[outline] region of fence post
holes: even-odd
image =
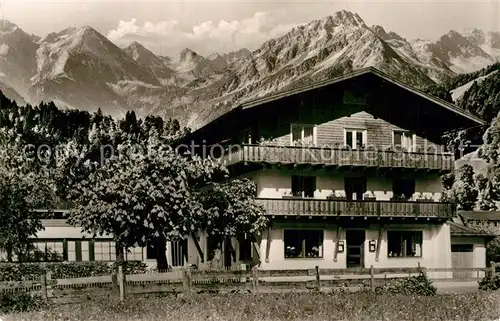
[[[252,285],[254,292],[254,293],[258,293],[259,289],[258,271],[258,266],[254,266],[252,269]]]
[[[372,264],[370,267],[370,283],[371,291],[374,292],[375,292],[374,275],[374,268]]]
[[[125,276],[123,272],[123,268],[121,264],[118,267],[118,282],[120,295],[120,299],[122,302],[125,298]]]
[[[496,265],[495,262],[491,261],[490,262],[490,276],[489,276],[491,281],[493,281],[493,280],[495,276],[496,271],[495,266]]]
[[[191,274],[191,270],[188,268],[183,270],[183,288],[185,293],[188,293],[190,290],[192,286]]]
[[[41,276],[40,274],[40,279],[42,295],[43,299],[46,300],[48,299],[47,282],[47,274],[42,274]]]
[[[419,261],[418,263],[418,273],[419,275],[422,271],[421,266]]]
[[[316,290],[319,292],[321,290],[320,275],[319,266],[315,266],[316,278]]]

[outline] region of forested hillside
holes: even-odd
[[[100,109],[93,113],[72,109],[61,110],[56,107],[54,103],[43,103],[38,106],[18,106],[16,102],[8,99],[0,92],[0,143],[16,142],[25,148],[24,152],[34,154],[39,162],[47,162],[54,164],[54,190],[60,200],[66,198],[68,184],[73,184],[78,177],[78,170],[75,166],[65,168],[63,163],[80,157],[81,161],[74,164],[82,164],[86,162],[100,162],[102,158],[103,146],[108,146],[105,152],[113,152],[111,148],[117,146],[127,140],[142,142],[148,141],[151,131],[155,130],[159,135],[167,138],[185,134],[187,130],[181,128],[178,121],[170,119],[166,121],[162,117],[149,116],[144,119],[137,118],[134,112],[128,112],[124,118],[117,120],[103,114]]]
[[[481,70],[471,73],[459,75],[446,81],[439,85],[434,85],[427,88],[426,92],[455,104],[464,109],[478,116],[486,121],[487,125],[454,132],[447,135],[446,139],[449,148],[456,151],[461,148],[465,148],[460,155],[475,151],[482,143],[483,136],[493,119],[497,116],[500,111],[500,63],[496,63]],[[453,95],[455,95],[456,101],[453,100]]]

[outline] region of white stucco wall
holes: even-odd
[[[320,199],[325,199],[334,192],[345,192],[344,187],[344,177],[350,173],[325,172],[321,170],[315,171],[295,171],[284,169],[279,170],[271,169],[265,169],[248,174],[247,177],[253,180],[257,185],[257,196],[260,198],[280,198],[284,195],[291,192],[291,175],[307,175],[316,176],[316,189],[314,197]],[[437,174],[430,174],[426,176],[417,176],[415,179],[415,190],[414,199],[421,195],[431,198],[436,201],[440,201],[442,188],[441,179]],[[367,176],[367,191],[371,192],[378,200],[389,200],[393,197],[392,186],[392,179],[382,175],[371,174]]]
[[[435,268],[451,268],[451,250],[449,228],[446,224],[386,224],[382,230],[382,236],[378,262],[376,258],[376,252],[369,252],[369,241],[374,240],[376,245],[378,239],[379,227],[375,225],[366,228],[364,247],[364,266],[368,268],[372,265],[376,268],[389,267],[397,268],[412,267],[417,267],[420,262],[420,267]],[[337,254],[337,262],[334,261],[334,251],[337,227],[333,225],[315,225],[299,226],[289,223],[281,223],[271,229],[271,244],[269,250],[269,261],[265,261],[267,245],[267,231],[264,232],[260,246],[262,269],[312,269],[316,266],[329,269],[346,268],[346,251]],[[298,228],[324,229],[323,258],[315,258],[285,259],[283,234],[284,229]],[[392,258],[388,257],[387,240],[387,230],[417,230],[423,232],[422,257]],[[451,277],[450,273],[435,272],[428,275],[432,277]],[[345,229],[341,228],[339,241],[343,241],[346,250]]]

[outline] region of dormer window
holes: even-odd
[[[344,132],[344,139],[345,147],[347,147],[351,149],[359,149],[367,145],[367,131],[363,129],[345,129]]]
[[[406,150],[411,152],[415,150],[415,135],[412,133],[408,131],[400,130],[396,130],[394,131],[393,132],[393,146],[399,148]]]
[[[291,144],[295,146],[316,146],[316,126],[309,124],[291,124]]]

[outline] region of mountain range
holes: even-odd
[[[205,57],[187,48],[174,57],[156,55],[138,42],[133,42],[122,49],[91,27],[69,28],[42,38],[27,33],[10,21],[0,20],[0,89],[5,95],[21,104],[27,103],[36,104],[42,101],[54,101],[60,108],[75,108],[92,111],[101,108],[104,113],[119,116],[132,109],[139,117],[150,114],[177,118],[185,125],[195,128],[220,115],[239,102],[346,73],[356,69],[373,66],[410,84],[421,88],[445,81],[459,74],[474,71],[500,60],[500,32],[486,32],[476,29],[460,32],[452,30],[435,41],[418,39],[408,40],[380,26],[368,26],[358,14],[347,11],[339,11],[332,15],[294,28],[284,35],[267,41],[259,48],[253,51],[244,48],[234,52],[223,54],[215,53]]]

